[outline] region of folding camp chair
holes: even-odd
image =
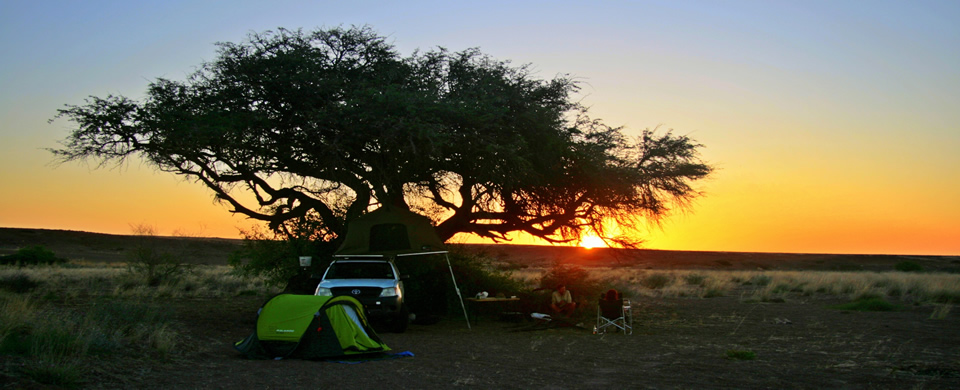
[[[606,333],[607,329],[623,331],[626,334],[632,334],[632,315],[631,304],[628,299],[623,299],[621,295],[615,290],[611,290],[604,296],[602,296],[598,303],[598,309],[596,329],[597,333]]]

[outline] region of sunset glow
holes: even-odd
[[[579,245],[584,248],[588,249],[604,247],[607,247],[607,245],[602,238],[595,236],[586,236],[581,239]]]
[[[695,185],[704,195],[684,209],[672,206],[670,214],[639,237],[649,249],[718,251],[874,254],[960,255],[960,109],[960,22],[960,2],[919,0],[911,2],[800,1],[796,2],[715,1],[557,2],[545,7],[537,2],[332,2],[289,1],[268,6],[255,2],[231,4],[175,0],[160,2],[0,2],[0,43],[4,58],[0,81],[0,227],[41,228],[131,234],[131,225],[150,224],[163,236],[179,231],[201,236],[237,238],[257,222],[234,216],[203,185],[152,169],[133,156],[121,167],[97,167],[97,161],[56,165],[48,148],[56,148],[74,125],[62,119],[49,121],[64,104],[82,104],[88,96],[122,95],[138,101],[156,78],[181,80],[217,55],[215,42],[240,42],[250,33],[267,30],[366,25],[387,37],[403,56],[441,46],[455,52],[475,47],[497,60],[529,65],[530,74],[546,80],[563,73],[581,82],[576,101],[588,107],[590,115],[634,138],[647,128],[671,129],[704,145],[702,158],[718,168],[711,178]],[[514,244],[549,244],[527,235],[511,234]],[[598,237],[586,237],[578,244],[586,248],[605,246]],[[456,236],[451,242],[488,242],[475,237]]]

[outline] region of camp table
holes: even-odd
[[[520,304],[520,298],[516,297],[504,298],[489,297],[487,298],[465,298],[468,303],[470,318],[473,318],[477,323],[481,314],[494,314],[500,317],[511,315],[516,316],[522,315],[519,310]]]

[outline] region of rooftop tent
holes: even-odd
[[[401,255],[408,255],[445,252],[444,244],[437,236],[431,222],[428,218],[407,210],[383,207],[358,218],[348,224],[346,236],[343,243],[334,255],[339,256],[368,256],[375,255],[380,257]]]
[[[235,348],[248,358],[256,359],[298,358],[307,359],[321,359],[380,353],[390,350],[369,325],[360,302],[349,296],[330,297],[324,296],[282,294],[274,297],[264,304],[258,312],[256,331],[245,339],[235,343]]]

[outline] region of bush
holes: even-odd
[[[51,251],[42,246],[38,245],[19,249],[15,254],[0,257],[0,264],[5,265],[16,265],[20,266],[39,265],[52,265],[65,263],[66,259],[58,257]]]
[[[175,281],[181,277],[187,270],[184,264],[179,261],[173,254],[163,252],[152,246],[138,246],[131,251],[129,255],[128,269],[131,273],[142,277],[147,285],[154,287],[164,283],[170,283]]]
[[[321,275],[329,264],[336,247],[335,242],[323,241],[324,237],[317,237],[305,231],[293,237],[284,237],[275,233],[270,233],[257,229],[242,232],[244,236],[242,248],[229,255],[229,264],[240,276],[261,276],[267,278],[267,284],[274,286],[285,286],[295,277],[308,278],[312,275]],[[312,262],[311,267],[305,271],[300,268],[299,261],[299,256],[312,256]],[[301,275],[304,271],[308,275]]]
[[[903,272],[922,272],[923,268],[920,264],[914,261],[903,261],[898,263],[894,265],[895,270]]]
[[[576,265],[565,264],[557,262],[551,268],[547,270],[541,275],[539,285],[540,289],[549,290],[553,290],[560,285],[564,285],[574,295],[574,299],[578,301],[586,300],[591,301],[596,300],[605,289],[598,280],[591,278],[589,272],[581,267]]]
[[[128,269],[130,273],[143,278],[145,283],[151,287],[155,287],[161,284],[174,282],[186,273],[187,267],[180,259],[186,254],[182,244],[172,248],[169,243],[156,236],[156,231],[154,227],[142,224],[133,226],[133,230],[136,237],[133,249],[128,253]],[[173,253],[179,249],[181,253]]]
[[[862,311],[895,311],[900,309],[900,307],[880,298],[867,298],[865,299],[860,299],[849,303],[831,306],[830,308],[841,310]]]
[[[685,282],[689,285],[698,286],[703,286],[708,278],[704,275],[700,274],[687,274],[684,278]]]
[[[725,352],[728,359],[737,360],[756,360],[756,355],[754,352],[745,350],[729,350]]]
[[[584,316],[590,314],[592,309],[587,309],[588,305],[595,305],[600,295],[610,287],[604,282],[590,277],[589,272],[579,266],[557,262],[540,276],[539,287],[523,298],[526,302],[525,310],[530,311],[547,312],[553,292],[558,285],[564,285],[571,293],[572,298],[577,304],[577,310],[575,316]]]
[[[640,282],[644,287],[651,289],[660,289],[668,285],[673,279],[669,276],[664,274],[658,273],[653,273],[643,278]]]
[[[452,314],[457,315],[461,312],[460,303],[452,282],[451,273],[452,268],[459,289],[463,298],[469,298],[482,291],[487,291],[491,296],[504,295],[502,296],[523,295],[525,287],[520,281],[512,278],[510,272],[496,268],[494,260],[483,252],[469,251],[455,245],[450,245],[451,252],[446,255],[439,254],[398,257],[395,262],[401,275],[407,277],[403,282],[406,296],[405,300],[411,313],[415,313],[419,319],[428,316]],[[448,268],[447,257],[451,263]]]
[[[744,282],[744,285],[748,285],[767,286],[772,281],[772,277],[765,275],[753,275],[748,281]]]

